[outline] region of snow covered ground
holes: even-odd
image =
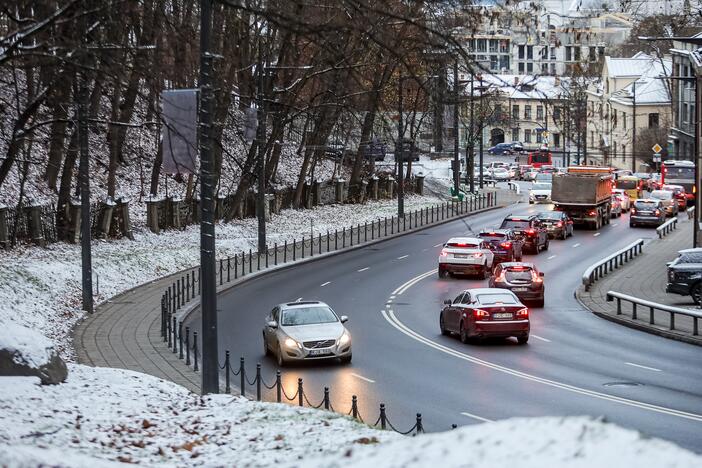
[[[627,468],[700,467],[702,458],[667,442],[648,438],[636,432],[586,417],[513,419],[470,426],[443,433],[404,437],[391,432],[375,430],[337,414],[278,404],[258,403],[229,395],[218,395],[201,398],[172,383],[131,371],[70,365],[68,382],[55,386],[40,386],[36,378],[14,377],[0,378],[0,465],[14,467],[55,466],[86,467],[119,466],[129,463],[138,463],[150,466],[189,466],[378,467],[542,467],[577,468],[608,467]]]

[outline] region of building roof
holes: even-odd
[[[613,94],[611,100],[626,105],[633,105],[632,101],[634,90],[636,94],[636,103],[642,105],[665,104],[669,104],[671,100],[667,83],[662,77],[670,75],[672,67],[671,60],[666,58],[662,60],[640,53],[634,57],[639,57],[637,62],[643,62],[642,55],[646,57],[647,66],[642,68],[643,70],[636,80]]]
[[[565,78],[550,76],[526,75],[502,74],[483,75],[483,85],[500,92],[505,97],[512,99],[537,100],[550,99],[559,99],[563,95],[567,94],[568,90],[569,80]],[[469,86],[466,93],[470,93]]]
[[[629,58],[621,58],[605,56],[605,66],[609,76],[613,78],[634,77],[640,76],[646,72],[651,67],[652,57],[642,52],[640,52]]]

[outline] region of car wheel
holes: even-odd
[[[534,204],[534,201],[530,200],[529,203],[530,204]]]
[[[636,227],[636,224],[631,222],[630,221],[629,226],[630,228],[635,227]]]
[[[438,270],[438,277],[441,278],[445,278],[447,273],[446,271],[440,268]]]
[[[545,301],[544,297],[543,297],[538,300],[534,302],[534,306],[536,307],[543,308],[544,306]]]
[[[286,362],[283,356],[283,352],[281,347],[279,345],[277,352],[277,364],[279,368],[285,367],[286,363]]]
[[[550,242],[547,238],[543,248],[544,251],[547,251],[549,247],[549,242]]]
[[[695,304],[699,305],[702,301],[702,283],[696,283],[691,289],[691,296]]]
[[[517,337],[518,344],[522,345],[527,344],[529,337],[529,335],[525,335]]]
[[[267,340],[265,339],[265,335],[264,333],[263,339],[264,351],[264,355],[266,356],[270,356],[271,354],[271,352],[268,346]]]
[[[441,334],[445,336],[448,336],[450,333],[448,329],[446,329],[443,318],[443,314],[440,314],[440,321],[439,325]]]
[[[351,363],[352,359],[352,354],[349,354],[349,355],[341,357],[340,360],[341,364],[347,364]]]
[[[467,344],[470,340],[467,329],[464,326],[463,322],[461,322],[460,327],[460,341],[465,344]]]

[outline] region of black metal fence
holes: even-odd
[[[284,241],[282,245],[277,243],[263,252],[243,252],[234,256],[220,259],[217,263],[215,279],[220,286],[250,274],[276,266],[352,247],[460,217],[497,205],[496,193],[488,193],[460,201],[452,201],[408,212],[401,218],[394,216],[381,218],[332,232],[314,235],[290,242]],[[178,318],[178,311],[201,294],[201,272],[199,266],[181,274],[164,292],[161,298],[161,336],[173,353],[198,372],[201,359],[197,332],[183,326],[182,317]],[[225,392],[231,392],[231,376],[239,377],[239,391],[245,396],[250,388],[255,388],[256,400],[262,400],[262,387],[268,390],[275,390],[275,402],[292,402],[298,405],[335,411],[330,399],[329,388],[325,386],[323,399],[317,405],[310,402],[309,395],[305,392],[302,379],[298,379],[297,391],[292,395],[288,395],[282,385],[281,372],[277,371],[275,381],[269,384],[262,378],[260,363],[256,367],[256,374],[250,381],[242,357],[238,369],[232,369],[229,351],[225,352],[224,361],[218,364],[224,372]],[[421,413],[417,413],[415,425],[406,431],[398,431],[388,418],[384,404],[380,404],[378,418],[372,426],[384,429],[389,428],[403,434],[423,432]],[[347,413],[356,419],[363,421],[356,396],[352,396],[351,406]]]

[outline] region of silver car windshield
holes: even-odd
[[[534,183],[532,187],[533,190],[551,190],[552,188],[552,184],[550,183]]]
[[[515,299],[512,295],[503,293],[490,293],[486,294],[477,294],[477,301],[482,305],[507,304],[515,304],[517,303]]]
[[[338,321],[337,317],[332,310],[327,307],[317,306],[313,307],[302,307],[285,310],[284,309],[281,322],[283,326],[292,326],[331,323]]]

